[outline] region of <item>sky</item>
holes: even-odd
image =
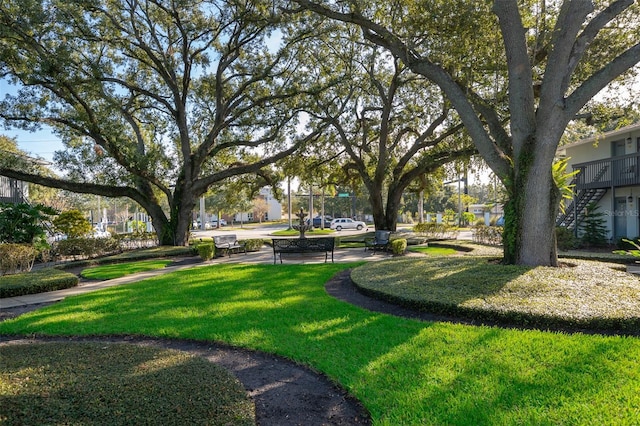
[[[63,145],[60,139],[53,134],[50,128],[45,128],[36,132],[31,132],[13,128],[9,129],[4,128],[0,128],[0,133],[16,140],[19,148],[27,153],[42,157],[48,161],[52,161],[54,151],[63,149]],[[0,79],[0,99],[4,99],[6,94],[16,94],[16,88],[3,79]]]

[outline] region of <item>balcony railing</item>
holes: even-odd
[[[25,195],[28,191],[27,190],[27,182],[17,181],[0,175],[0,202],[5,203],[21,203],[25,201]]]
[[[640,152],[628,155],[620,156],[573,165],[573,169],[580,171],[576,177],[576,185],[575,189],[579,190],[584,189],[592,189],[618,187],[636,185],[640,185]]]

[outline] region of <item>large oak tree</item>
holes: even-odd
[[[331,92],[331,98],[319,98],[319,118],[331,124],[325,133],[331,132],[339,150],[346,154],[342,169],[348,174],[355,173],[367,189],[376,229],[395,231],[403,194],[410,185],[448,163],[461,158],[467,158],[477,152],[464,133],[464,129],[450,105],[438,88],[412,73],[396,58],[391,58],[379,48],[363,43],[359,43],[349,56],[350,76],[347,80],[351,88],[342,90],[343,96],[336,96],[336,91]]]
[[[604,88],[637,65],[640,60],[640,8],[631,0],[619,0],[608,2],[584,0],[538,1],[495,0],[492,5],[487,2],[444,2],[436,0],[420,0],[400,2],[321,2],[310,0],[292,0],[297,6],[335,20],[357,25],[366,39],[386,49],[415,73],[425,77],[440,87],[458,113],[480,154],[505,186],[508,194],[504,235],[504,262],[531,265],[557,265],[557,257],[554,228],[560,197],[552,176],[552,165],[559,141],[568,123]],[[495,90],[491,90],[483,76],[495,77]]]
[[[225,0],[50,0],[40,1],[10,0],[0,2],[0,76],[21,88],[16,95],[7,95],[0,104],[0,117],[7,124],[31,129],[43,123],[54,128],[68,148],[54,157],[57,167],[66,173],[57,179],[39,174],[17,158],[3,156],[0,162],[0,175],[72,191],[133,199],[149,213],[161,244],[186,245],[192,212],[197,199],[216,183],[237,175],[259,172],[266,166],[290,154],[315,135],[312,129],[302,136],[297,130],[299,115],[307,97],[319,89],[321,82],[310,69],[303,73],[305,33],[300,32],[289,17],[287,23],[281,23],[277,12],[269,2]]]

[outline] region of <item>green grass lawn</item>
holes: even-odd
[[[145,260],[147,261],[129,262],[92,267],[81,270],[81,276],[88,279],[103,280],[113,279],[136,273],[148,271],[165,268],[168,265],[172,263],[172,260]]]
[[[362,289],[379,297],[399,303],[443,313],[458,313],[486,319],[504,319],[522,325],[532,324],[544,327],[563,325],[627,330],[640,328],[640,279],[624,272],[624,267],[618,264],[581,260],[571,260],[571,266],[552,268],[494,264],[491,257],[469,256],[448,256],[444,257],[399,258],[384,262],[378,262],[353,271],[352,279]]]
[[[371,312],[331,298],[324,290],[324,283],[339,270],[356,265],[233,265],[229,264],[178,271],[132,284],[68,298],[56,304],[0,324],[1,334],[86,335],[140,335],[222,342],[278,354],[311,366],[338,382],[363,402],[377,425],[480,425],[547,424],[552,425],[601,424],[634,425],[640,417],[640,338],[545,332],[414,321]]]
[[[219,425],[255,425],[254,405],[237,379],[223,368],[202,358],[179,351],[125,344],[112,344],[81,342],[47,342],[27,345],[12,345],[0,348],[2,359],[0,371],[0,400],[2,424],[17,424],[16,418],[24,425],[65,424],[124,425],[147,424],[160,424]]]
[[[433,246],[435,247],[427,246],[408,246],[408,251],[420,253],[432,256],[442,256],[453,255],[459,252],[453,248],[447,247],[441,247]]]

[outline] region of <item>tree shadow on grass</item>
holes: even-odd
[[[391,424],[458,424],[470,422],[480,424],[545,423],[545,412],[556,420],[585,418],[580,412],[602,412],[602,423],[611,423],[614,413],[630,414],[624,409],[639,402],[627,377],[636,371],[640,347],[637,339],[619,339],[499,329],[407,320],[365,310],[327,296],[323,285],[332,275],[350,265],[216,265],[189,271],[181,271],[133,284],[67,299],[59,305],[0,326],[0,332],[93,335],[127,334],[178,338],[212,342],[217,341],[279,354],[322,371],[363,401],[377,422]]]

